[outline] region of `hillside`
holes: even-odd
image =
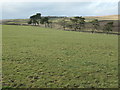
[[[100,26],[99,30],[103,30],[104,25],[109,22],[113,22],[114,23],[113,26],[113,30],[114,32],[118,32],[118,15],[111,15],[107,16],[85,16],[85,20],[86,22],[85,27],[87,31],[92,29],[93,28],[90,22],[95,19],[98,19],[99,21]],[[7,25],[28,25],[28,23],[29,19],[5,19],[7,20],[2,20],[2,24]],[[52,26],[57,29],[63,29],[61,25],[60,24],[60,23],[63,19],[63,17],[55,16],[57,17],[53,16],[55,17],[51,16],[48,16],[52,22]],[[71,18],[73,17],[68,17],[67,16],[68,22],[70,18]],[[42,27],[44,27],[44,24],[39,25]]]
[[[88,20],[96,19],[101,20],[118,20],[118,15],[110,15],[106,16],[86,16],[85,18]]]
[[[91,20],[95,19],[102,20],[118,20],[118,15],[110,15],[106,16],[85,16],[86,20]],[[14,23],[21,24],[26,24],[28,21],[28,19],[4,19],[6,20],[2,20],[3,24],[10,24]],[[54,17],[56,18],[52,17],[51,18],[51,19],[56,21],[57,19],[61,19],[63,17]]]

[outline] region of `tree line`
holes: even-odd
[[[69,18],[65,17],[60,20],[62,21],[59,21],[59,25],[61,25],[65,31],[66,27],[67,28],[73,29],[75,31],[79,31],[84,29],[85,27],[86,21],[85,23],[85,18],[81,16],[75,16],[77,17]],[[30,18],[28,24],[31,24],[36,26],[37,25],[44,24],[46,28],[47,27],[51,27],[52,29],[52,23],[53,23],[50,19],[50,17],[46,16],[47,17],[43,17],[42,18],[41,13],[37,13],[34,15],[30,16]],[[93,27],[91,32],[94,33],[97,29],[98,31],[98,29],[100,26],[98,19],[95,19],[90,22],[92,24],[92,28]],[[103,28],[103,31],[109,33],[111,30],[112,32],[113,22],[109,22],[105,24]]]

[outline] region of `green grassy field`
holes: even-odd
[[[52,88],[68,87],[77,88],[89,88],[93,87],[102,88],[114,88],[118,86],[118,74],[117,76],[118,70],[118,36],[116,35],[98,34],[84,33],[80,32],[64,31],[46,28],[43,28],[31,26],[17,26],[3,25],[3,44],[2,42],[3,48],[3,55],[2,59],[3,69],[3,87],[25,88],[31,87],[32,88],[47,88],[45,87]]]

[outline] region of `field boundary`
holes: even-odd
[[[120,35],[120,33],[115,33],[111,32],[107,33],[103,32],[98,32],[94,31],[93,33],[106,34],[119,35]],[[77,32],[81,32],[92,33],[91,31],[76,31]],[[67,31],[74,31],[76,30],[64,30]]]
[[[95,34],[93,33],[103,34],[107,34],[116,35],[120,35],[119,31],[118,33],[108,32],[110,33],[103,32],[93,31],[95,32],[89,31],[85,31],[81,30],[83,31],[78,30],[80,31],[76,30],[77,31],[70,29],[66,29],[66,30],[54,28],[54,29],[66,31],[70,31],[81,32],[91,33]],[[33,26],[35,25],[22,24],[7,24],[8,25],[13,25],[26,26]],[[40,27],[42,26],[35,26],[36,27]],[[2,24],[2,25],[6,25],[6,24]],[[44,27],[42,27],[42,28],[46,28]]]

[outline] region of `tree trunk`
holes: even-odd
[[[51,29],[52,27],[52,22],[51,24]]]
[[[45,22],[45,26],[46,28],[46,24]]]
[[[49,23],[47,24],[48,26],[49,28]]]

